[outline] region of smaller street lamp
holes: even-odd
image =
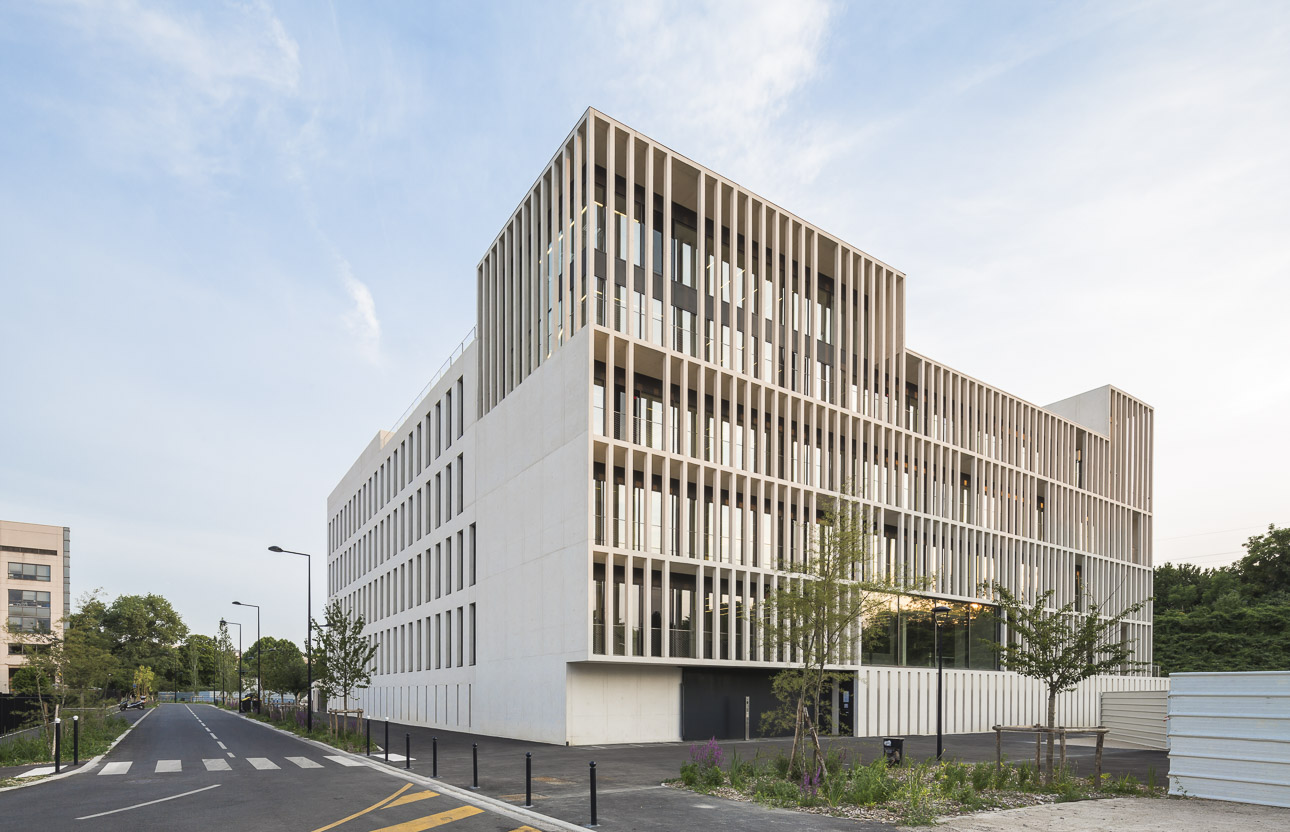
[[[263,694],[262,673],[262,661],[263,645],[261,640],[260,623],[260,609],[259,605],[251,604],[233,600],[232,604],[241,606],[252,607],[256,609],[257,625],[256,635],[257,659],[257,677],[256,710],[257,714],[261,712],[261,702]]]
[[[945,615],[950,612],[950,608],[942,604],[933,607],[935,626],[935,646],[938,673],[937,682],[937,744],[936,759],[940,763],[943,752],[943,661],[942,628]]]

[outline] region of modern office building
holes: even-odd
[[[810,549],[823,506],[846,490],[862,505],[871,535],[872,570],[931,581],[922,596],[898,601],[859,631],[828,714],[833,730],[861,734],[934,731],[931,605],[951,606],[945,637],[948,729],[965,731],[1038,720],[1044,697],[1035,682],[999,670],[980,640],[994,636],[981,583],[996,579],[1022,595],[1055,588],[1058,603],[1089,597],[1115,606],[1151,595],[1152,409],[1109,386],[1041,408],[907,348],[904,273],[597,111],[586,111],[477,264],[476,328],[393,431],[378,433],[328,498],[329,595],[364,617],[377,653],[372,684],[358,699],[370,714],[447,728],[573,744],[743,736],[746,706],[756,733],[773,674],[791,659],[766,641],[758,625],[769,592]],[[1160,685],[1136,667],[1129,674],[1089,681],[1061,705],[1066,724],[1096,724],[1098,691]],[[1122,630],[1143,663],[1152,659],[1149,607]]]
[[[0,590],[8,600],[7,628],[0,635],[3,648],[0,652],[3,670],[0,674],[0,693],[10,693],[10,681],[26,661],[26,653],[34,648],[15,633],[61,633],[62,619],[70,607],[70,528],[0,520],[0,552],[5,568],[0,574]]]

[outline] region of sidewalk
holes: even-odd
[[[844,830],[891,829],[885,825],[772,809],[660,786],[663,781],[678,778],[680,765],[689,760],[689,743],[636,744],[568,747],[389,723],[390,753],[400,758],[390,765],[401,767],[406,734],[410,735],[413,771],[427,777],[431,772],[431,738],[438,737],[438,775],[445,781],[464,788],[472,785],[472,743],[478,743],[480,792],[518,805],[524,802],[525,752],[533,754],[533,794],[536,811],[580,825],[589,822],[589,762],[596,761],[600,825],[613,830],[670,830],[700,825],[708,832],[751,829]],[[1166,752],[1106,748],[1103,758],[1103,775],[1118,776],[1129,772],[1144,783],[1154,767],[1157,784],[1165,784],[1168,762]],[[991,734],[946,736],[944,758],[966,761],[995,760],[995,736]],[[734,751],[746,759],[789,751],[791,738],[720,743],[728,756]],[[848,759],[868,762],[882,755],[881,738],[833,738],[825,743],[845,750]],[[1034,759],[1034,739],[1004,737],[1004,752],[1011,761]],[[906,755],[910,761],[934,758],[935,736],[906,738]],[[1093,748],[1067,746],[1068,761],[1083,775],[1092,772]],[[381,759],[385,721],[372,721],[372,759]]]

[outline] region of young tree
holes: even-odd
[[[318,649],[315,655],[317,678],[319,685],[329,698],[338,696],[343,699],[344,710],[348,711],[348,700],[354,690],[368,687],[371,677],[370,663],[376,651],[375,645],[369,645],[362,633],[365,623],[361,615],[353,616],[345,612],[338,600],[334,600],[325,607],[325,625],[313,624]]]
[[[134,671],[133,682],[133,688],[136,695],[139,699],[147,699],[151,693],[153,685],[155,681],[155,672],[149,667],[141,665]]]
[[[982,584],[994,597],[998,608],[994,616],[1008,631],[1007,643],[994,642],[991,646],[999,656],[1003,668],[1041,681],[1047,686],[1047,719],[1048,735],[1046,777],[1050,781],[1053,773],[1054,735],[1057,695],[1074,689],[1081,681],[1097,675],[1119,671],[1129,666],[1143,664],[1132,659],[1132,647],[1128,641],[1120,639],[1120,624],[1145,607],[1146,600],[1126,606],[1118,614],[1108,614],[1105,606],[1087,600],[1081,611],[1075,599],[1059,608],[1049,609],[1056,591],[1051,589],[1037,594],[1029,605],[999,583]]]
[[[824,502],[801,562],[780,565],[787,574],[766,598],[765,618],[760,622],[769,648],[778,650],[793,666],[777,673],[772,687],[782,706],[763,716],[771,725],[793,729],[794,741],[789,759],[792,772],[823,772],[824,756],[819,742],[818,719],[811,710],[817,709],[825,691],[843,677],[835,668],[856,663],[861,623],[889,607],[893,595],[906,594],[917,587],[903,576],[881,568],[869,547],[869,528],[859,503],[845,493],[839,502]],[[806,763],[808,739],[814,756],[809,767]]]

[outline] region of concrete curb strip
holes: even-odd
[[[344,755],[369,768],[453,797],[469,804],[477,806],[548,832],[585,832],[586,827],[546,815],[467,789],[449,784],[444,781],[423,776],[407,770],[393,768],[371,760],[364,755],[355,754],[315,740],[307,738],[254,719],[247,718],[248,722],[256,724],[335,755]]]
[[[157,706],[154,706],[152,710],[147,711],[142,717],[130,726],[110,744],[108,749],[78,767],[60,773],[45,776],[27,783],[1,788],[0,793],[12,790],[30,787],[54,781],[93,770],[107,754],[143,721],[155,711]]]

